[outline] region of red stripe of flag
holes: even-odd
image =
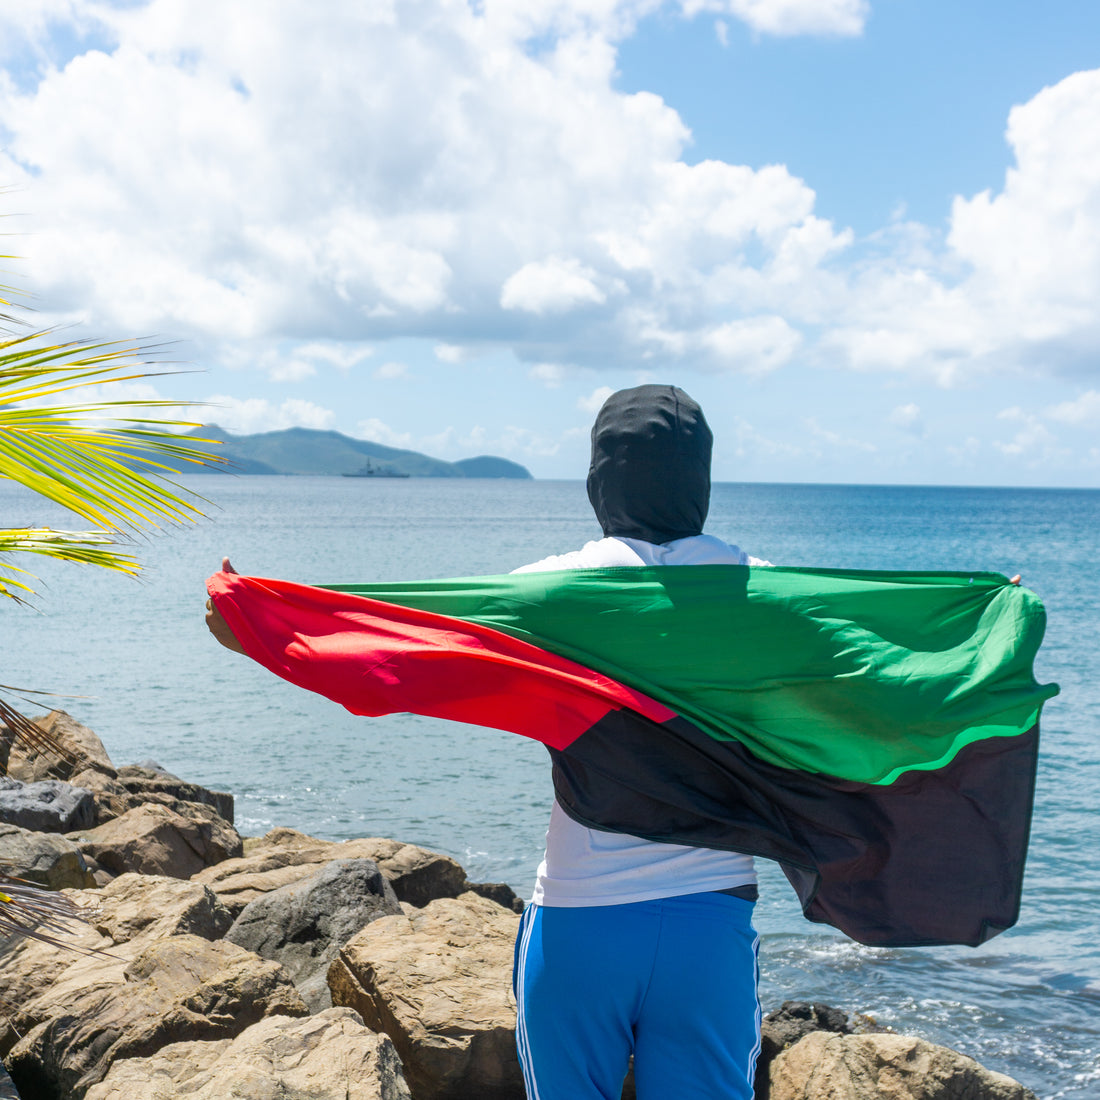
[[[370,716],[406,712],[497,728],[530,737],[562,751],[609,712],[626,708],[661,723],[676,715],[660,703],[616,681],[531,644],[479,624],[361,597],[284,581],[218,573],[208,579],[207,589],[217,608],[250,657],[283,679],[336,701],[355,714]]]

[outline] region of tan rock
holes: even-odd
[[[72,969],[37,998],[29,1010],[18,1015],[15,1024],[26,1031],[7,1056],[7,1067],[21,1094],[52,1099],[81,1100],[88,1088],[102,1079],[117,1059],[148,1056],[174,1041],[229,1039],[264,1017],[272,1015],[302,1016],[309,1012],[280,966],[224,941],[210,942],[195,936],[181,935],[152,943],[130,963],[119,961],[74,976]]]
[[[460,865],[450,857],[415,846],[384,838],[365,838],[339,842],[326,842],[289,829],[278,828],[258,839],[249,840],[245,854],[194,874],[195,880],[211,887],[236,917],[248,903],[263,895],[306,877],[333,860],[372,858],[392,885],[399,900],[423,907],[433,898],[458,896],[465,886],[465,873]]]
[[[94,878],[78,846],[68,839],[57,834],[35,832],[5,823],[0,823],[0,851],[7,873],[53,890],[90,887],[95,885]]]
[[[85,1100],[224,1100],[231,1096],[239,1100],[401,1100],[410,1098],[396,1053],[389,1038],[369,1031],[349,1008],[330,1009],[308,1018],[272,1016],[252,1025],[233,1040],[173,1043],[150,1057],[117,1060],[103,1081],[89,1088]]]
[[[846,1035],[814,1031],[777,1056],[771,1066],[770,1100],[1035,1100],[1034,1094],[1007,1076],[986,1069],[972,1059],[953,1050],[914,1037],[890,1034]]]
[[[511,994],[511,973],[518,916],[497,904],[468,892],[457,899],[435,899],[422,909],[376,920],[346,943],[328,973],[333,1003],[356,1009],[368,1027],[388,1033],[400,1055],[414,1100],[518,1100],[525,1095],[514,1040],[515,1006]]]
[[[33,722],[42,731],[59,744],[78,761],[74,766],[52,752],[41,752],[27,747],[18,742],[12,745],[8,765],[8,774],[25,782],[32,782],[52,778],[60,778],[70,781],[74,775],[83,771],[90,765],[93,769],[111,776],[117,773],[101,741],[93,731],[79,723],[64,711],[55,710]]]
[[[125,874],[103,889],[66,893],[86,909],[89,924],[74,922],[64,939],[69,949],[30,939],[15,940],[6,947],[1,970],[0,995],[18,1012],[10,1019],[0,1013],[0,1057],[8,1052],[22,1031],[46,1018],[37,1001],[59,983],[78,989],[82,983],[97,983],[104,972],[109,985],[119,980],[115,972],[160,938],[187,933],[213,940],[223,935],[233,920],[211,891],[198,884],[168,878]],[[16,1031],[15,1019],[21,1020]]]
[[[210,807],[196,803],[183,803],[180,808],[186,807],[183,813],[158,804],[146,804],[127,811],[122,816],[90,830],[69,834],[78,846],[106,870],[118,874],[129,871],[187,879],[204,868],[239,855],[243,849],[238,833]]]

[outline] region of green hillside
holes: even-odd
[[[227,460],[228,465],[202,469],[203,473],[322,475],[334,476],[355,474],[382,477],[394,476],[427,477],[490,477],[531,478],[529,471],[521,465],[489,455],[453,463],[431,457],[415,451],[399,449],[349,437],[337,432],[298,428],[248,435],[235,435],[215,425],[208,425],[191,433],[196,438],[223,441],[221,446],[211,445],[211,452]],[[200,472],[191,467],[187,472]]]

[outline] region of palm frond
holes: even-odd
[[[77,904],[70,896],[40,887],[0,869],[0,936],[16,935],[33,939],[83,954],[108,954],[101,950],[85,947],[68,941],[61,937],[70,936],[76,931],[72,926],[74,922],[89,923],[95,916],[96,908]]]
[[[62,778],[70,776],[83,766],[94,766],[94,762],[84,754],[63,744],[0,697],[0,738],[12,743],[17,742],[24,748],[40,755],[51,757],[61,766],[53,765],[50,770],[62,772]],[[25,689],[13,688],[0,684],[0,690],[13,694],[23,694]],[[5,751],[1,760],[0,775],[7,772],[7,755]],[[39,691],[31,694],[47,694]]]

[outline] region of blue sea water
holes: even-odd
[[[152,758],[183,777],[236,793],[238,828],[249,835],[283,824],[329,839],[384,834],[442,850],[459,858],[474,879],[506,881],[526,896],[540,855],[551,793],[549,770],[542,746],[504,733],[402,715],[367,721],[288,685],[213,643],[203,624],[204,579],[228,552],[239,571],[316,582],[357,582],[496,573],[599,537],[581,483],[216,476],[192,482],[208,499],[209,520],[136,545],[148,568],[141,581],[44,562],[38,609],[2,606],[2,683],[74,695],[60,704],[100,734],[118,764]],[[1079,1100],[1100,1095],[1100,829],[1097,822],[1100,740],[1099,491],[721,484],[714,489],[708,530],[778,564],[863,568],[1019,571],[1047,605],[1049,625],[1036,676],[1063,686],[1045,711],[1036,809],[1020,924],[979,949],[870,949],[804,920],[782,875],[765,864],[756,922],[762,934],[762,998],[766,1009],[790,998],[823,1001],[961,1050],[1029,1085],[1043,1100]],[[73,519],[10,484],[0,483],[0,524],[74,526]]]

